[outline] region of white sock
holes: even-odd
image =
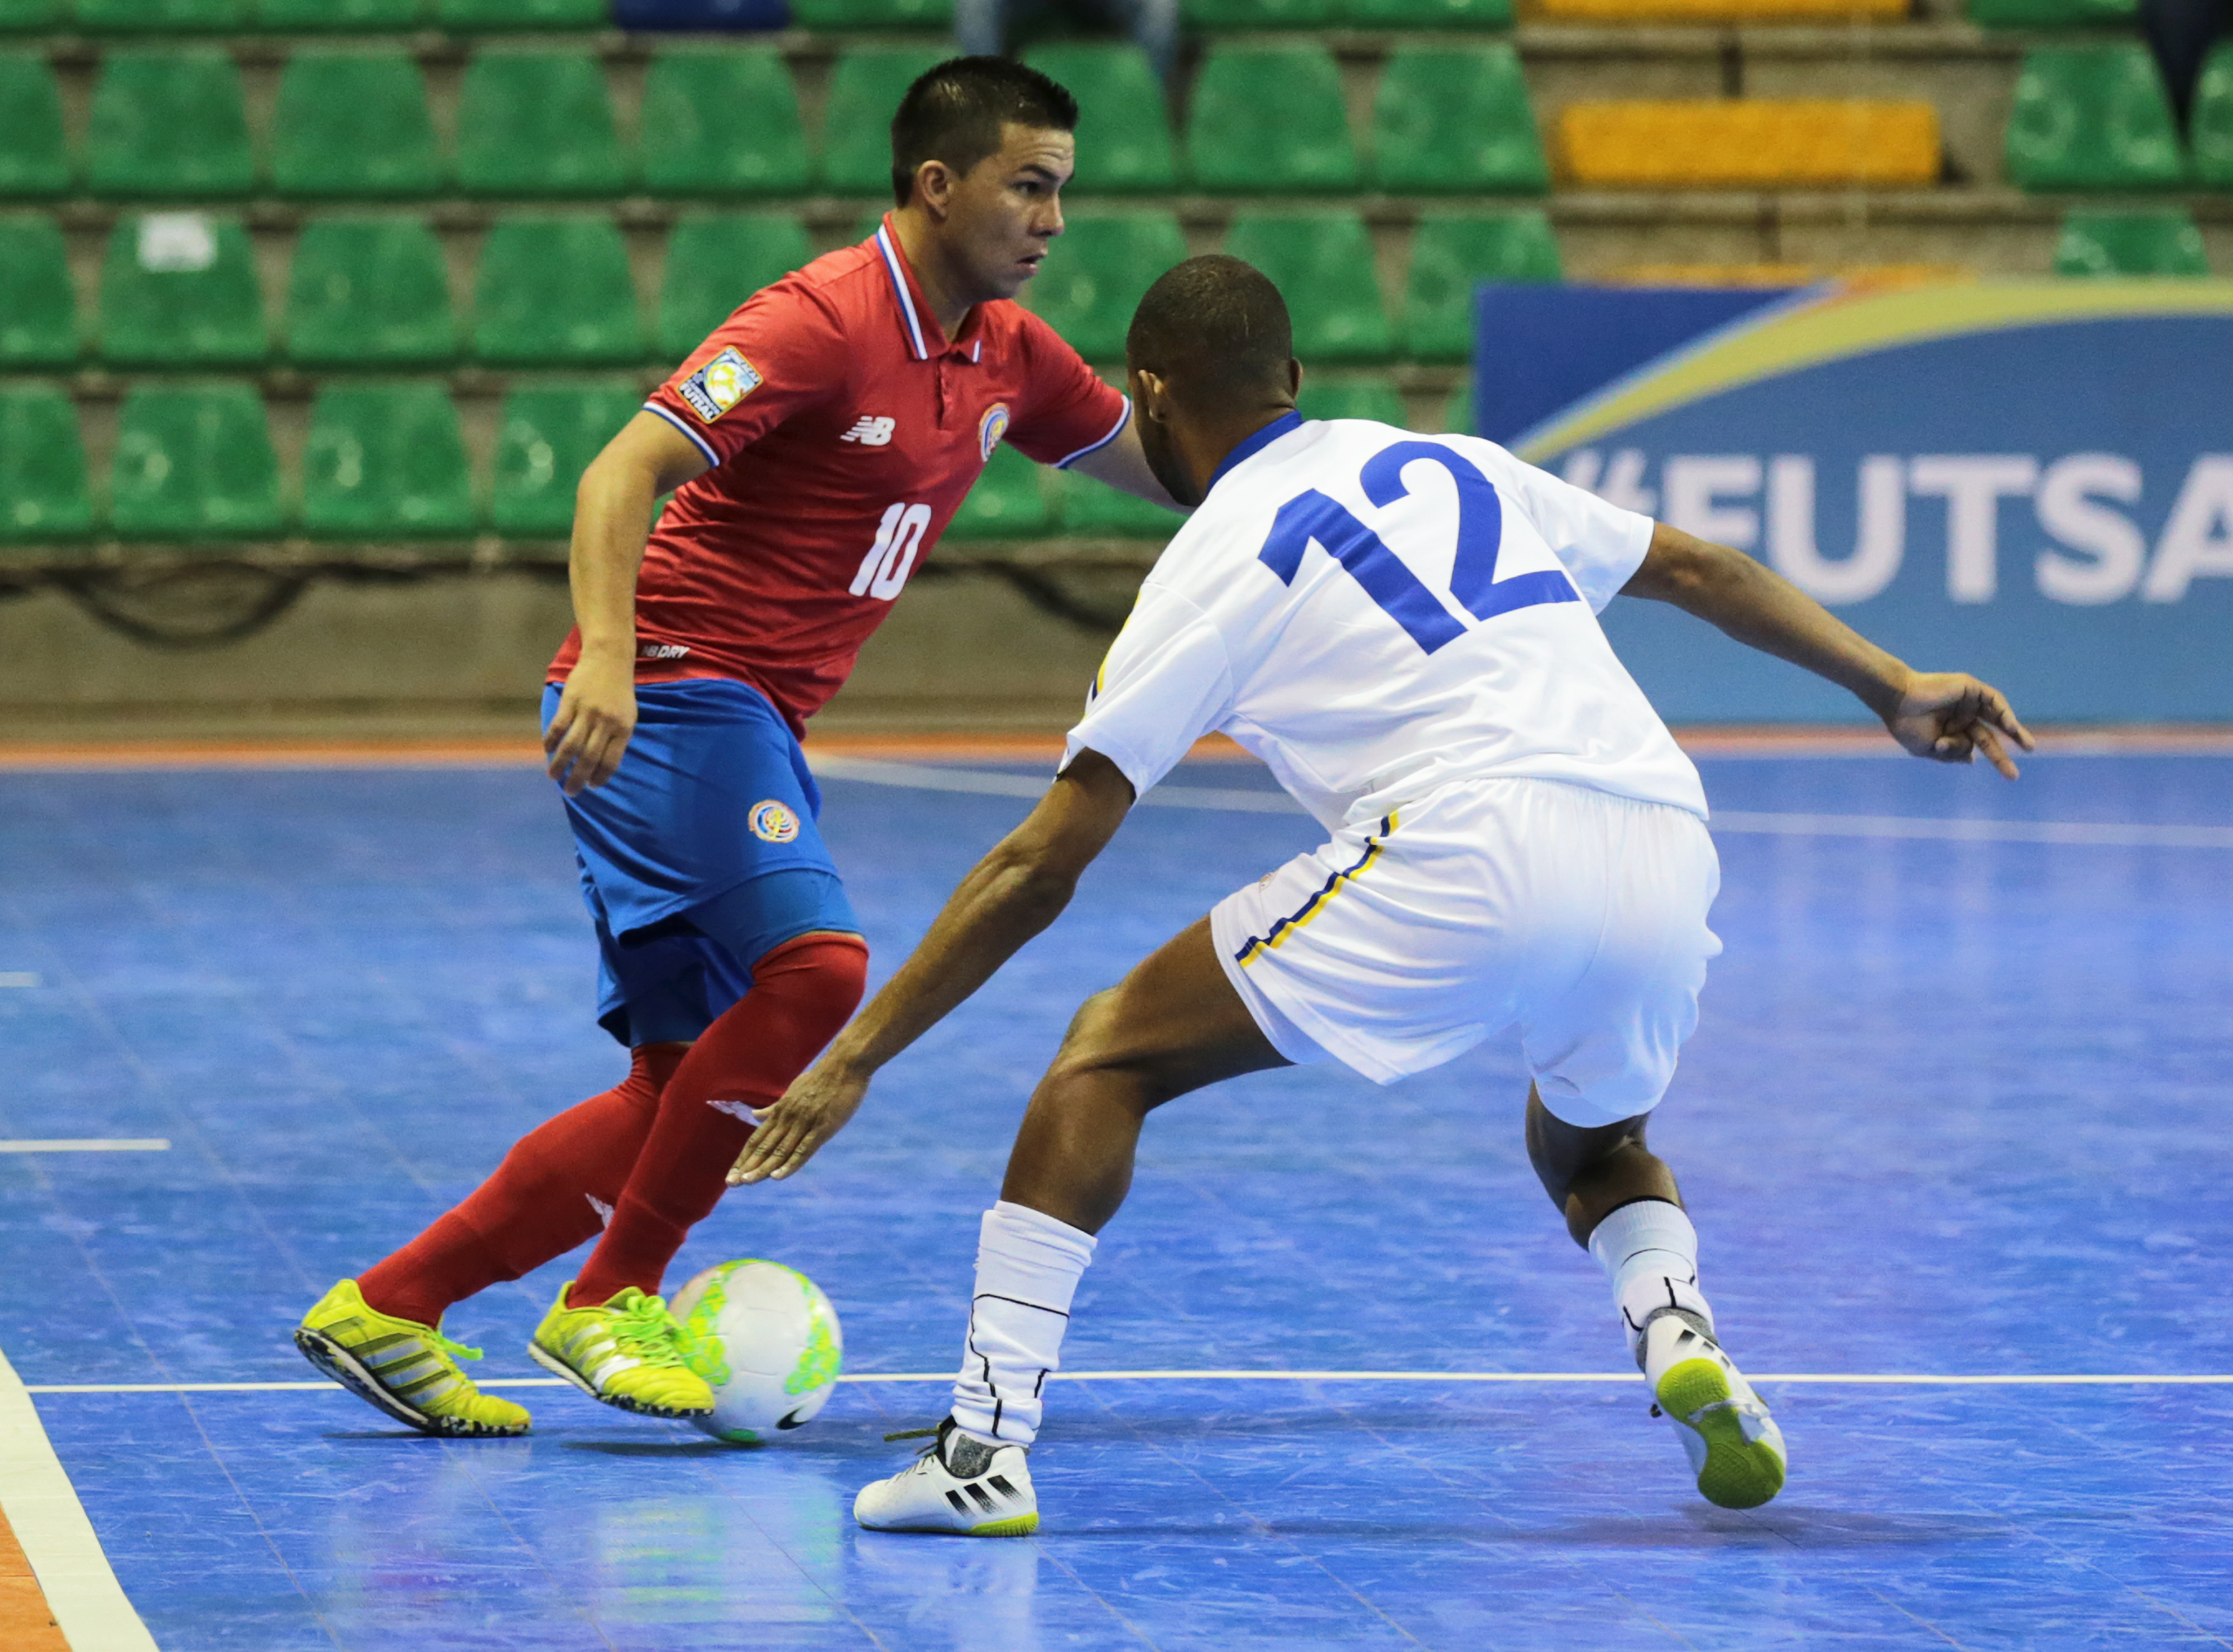
[[[955,1382],[953,1414],[963,1434],[987,1443],[1030,1445],[1041,1421],[1043,1382],[1058,1368],[1060,1350],[1076,1287],[1097,1246],[1095,1237],[1033,1209],[1003,1200],[983,1216],[971,1312],[962,1367]]]
[[[1698,1288],[1697,1235],[1685,1212],[1674,1202],[1647,1198],[1622,1206],[1603,1219],[1589,1236],[1589,1249],[1611,1279],[1632,1356],[1640,1349],[1646,1324],[1657,1314],[1674,1311],[1696,1316],[1709,1334],[1713,1324],[1710,1307]]]

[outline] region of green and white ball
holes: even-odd
[[[716,1408],[710,1415],[693,1419],[699,1428],[719,1439],[750,1444],[804,1425],[820,1411],[832,1391],[842,1365],[842,1332],[835,1310],[824,1292],[802,1272],[768,1260],[745,1259],[722,1264],[695,1276],[674,1299],[671,1311],[683,1327],[687,1363],[713,1389]]]

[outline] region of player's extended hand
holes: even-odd
[[[560,704],[543,737],[549,772],[568,796],[577,796],[586,788],[602,784],[614,776],[630,740],[637,715],[633,660],[583,654],[563,686]]]
[[[804,1167],[815,1153],[850,1122],[864,1099],[869,1081],[824,1061],[794,1081],[778,1102],[759,1112],[758,1126],[727,1175],[727,1184],[733,1187],[787,1178]]]
[[[1910,752],[1946,763],[1970,763],[1981,751],[2003,777],[2014,780],[2020,771],[2002,743],[2002,736],[2029,752],[2035,744],[1998,691],[1966,673],[1916,673],[1899,703],[1884,719],[1895,739]]]

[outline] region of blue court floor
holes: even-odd
[[[765,1254],[813,1273],[845,1318],[850,1382],[816,1424],[775,1447],[739,1449],[536,1387],[532,1438],[445,1443],[402,1431],[338,1389],[91,1393],[89,1385],[305,1382],[287,1333],[305,1306],[462,1195],[526,1128],[617,1076],[622,1058],[591,1023],[592,957],[559,809],[532,770],[0,773],[0,1138],[168,1138],[169,1152],[0,1154],[0,1337],[126,1590],[165,1652],[316,1649],[1188,1649],[2070,1648],[2233,1645],[2233,1387],[1768,1381],[1794,1454],[1786,1495],[1749,1514],[1706,1506],[1627,1368],[1602,1277],[1565,1234],[1525,1165],[1517,1055],[1502,1042],[1389,1090],[1328,1068],[1264,1075],[1176,1103],[1150,1124],[1136,1191],[1084,1282],[1066,1357],[1072,1371],[1387,1372],[1390,1378],[1136,1377],[1060,1382],[1035,1462],[1046,1524],[1035,1540],[981,1544],[859,1532],[848,1518],[853,1489],[906,1460],[880,1435],[941,1415],[941,1385],[872,1379],[951,1369],[976,1234],[1025,1095],[1076,1004],[1226,892],[1312,841],[1301,816],[1212,808],[1140,810],[1058,927],[881,1081],[856,1126],[796,1182],[732,1193],[669,1280],[721,1259]],[[1653,1141],[1683,1176],[1727,1343],[1751,1371],[1818,1377],[2194,1376],[2233,1372],[2233,758],[2071,757],[2035,759],[2019,784],[1894,758],[1721,759],[1703,764],[1724,831],[1723,957]],[[824,823],[886,972],[1024,798],[831,779]],[[563,1265],[459,1307],[448,1330],[489,1350],[484,1378],[539,1377],[523,1346]],[[1182,770],[1172,787],[1263,788],[1260,773],[1227,764]],[[1964,818],[2087,828],[1983,827],[1950,842],[1933,823]]]

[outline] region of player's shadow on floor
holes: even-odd
[[[2012,1532],[2007,1523],[1989,1518],[1878,1516],[1846,1511],[1792,1509],[1765,1516],[1700,1508],[1673,1508],[1662,1514],[1604,1518],[1540,1527],[1517,1527],[1501,1521],[1393,1521],[1340,1518],[1285,1517],[1266,1522],[1245,1519],[1217,1523],[1132,1523],[1046,1532],[1043,1535],[1067,1541],[1215,1538],[1247,1542],[1270,1538],[1323,1542],[1344,1539],[1462,1544],[1469,1547],[1524,1545],[1530,1548],[1835,1550],[1948,1546],[2005,1538]]]
[[[749,1444],[713,1440],[575,1440],[561,1441],[563,1449],[619,1457],[641,1457],[671,1460],[693,1460],[701,1458],[750,1455],[762,1448]]]

